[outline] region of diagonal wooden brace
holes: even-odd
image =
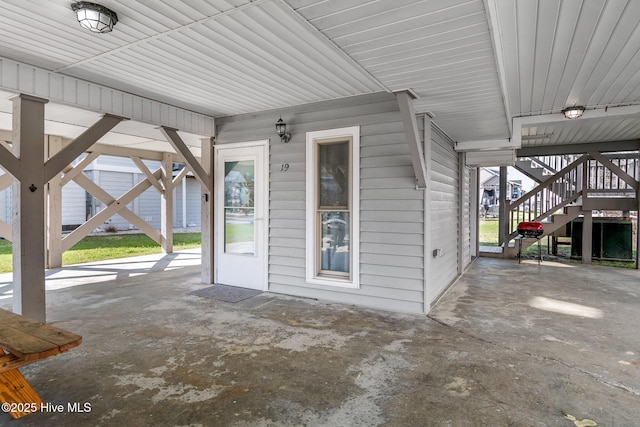
[[[77,243],[84,237],[113,215],[118,214],[136,226],[156,242],[160,244],[161,238],[160,232],[148,224],[137,215],[128,209],[126,206],[151,186],[150,180],[146,179],[137,184],[119,198],[115,199],[87,177],[82,174],[78,174],[74,179],[81,187],[107,205],[107,207],[91,218],[64,238],[62,243],[64,252]],[[157,179],[159,179],[161,172],[159,168],[152,175]]]
[[[162,126],[160,129],[164,136],[177,152],[182,155],[194,174],[196,178],[201,184],[205,188],[210,192],[212,192],[212,181],[202,166],[188,148],[177,132],[177,129]]]
[[[86,130],[63,149],[57,153],[46,162],[44,166],[45,172],[45,182],[50,181],[53,177],[59,173],[79,156],[86,151],[102,137],[122,121],[127,119],[123,117],[107,114],[106,113],[103,117]]]

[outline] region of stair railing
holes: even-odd
[[[515,201],[507,204],[507,212],[508,218],[505,222],[507,242],[518,235],[517,226],[521,221],[542,221],[571,203],[575,202],[583,194],[582,175],[582,166],[587,162],[588,156],[582,156],[566,166],[557,173]]]
[[[587,166],[587,190],[598,193],[615,193],[622,195],[631,193],[632,195],[637,190],[639,177],[638,159],[635,153],[629,154],[625,153],[617,154],[610,154],[590,153],[591,157],[588,161]]]

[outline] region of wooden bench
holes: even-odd
[[[5,310],[0,309],[0,347],[5,351],[0,351],[0,403],[7,404],[13,409],[10,413],[13,418],[19,418],[29,413],[34,412],[34,408],[40,408],[42,401],[37,394],[19,371],[18,368],[64,352],[79,345],[82,341],[82,337],[64,330],[51,326]]]

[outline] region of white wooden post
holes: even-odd
[[[507,204],[507,193],[508,189],[507,170],[507,166],[501,166],[499,170],[499,192],[500,190],[499,199],[499,245],[504,245],[503,253],[506,253],[508,249],[508,244],[507,237],[509,234],[509,230],[510,226],[509,222]]]
[[[173,154],[164,152],[162,160],[162,176],[163,190],[161,194],[161,246],[164,253],[173,253],[173,219],[174,205],[173,176]]]
[[[47,193],[46,206],[45,204],[47,221],[46,224],[47,248],[46,259],[46,268],[58,268],[62,266],[62,195],[61,174],[56,174],[46,185]],[[58,136],[47,136],[46,157],[48,160],[63,149],[63,138]]]
[[[14,174],[12,207],[13,215],[13,311],[41,322],[46,322],[45,281],[45,228],[45,188],[44,151],[45,142],[44,127],[44,109],[47,100],[24,95],[13,98],[13,153],[19,160],[18,173]]]
[[[213,192],[214,184],[213,141],[209,138],[201,139],[201,163],[205,173],[208,175],[209,182],[209,186],[202,185],[201,212],[201,279],[202,283],[215,283],[214,248],[214,213]]]

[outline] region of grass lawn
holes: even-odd
[[[95,236],[87,236],[69,250],[64,253],[62,261],[63,265],[69,265],[104,260],[143,255],[161,253],[160,246],[144,234],[123,234],[121,235]],[[178,250],[201,247],[201,233],[178,233],[174,235],[174,250]],[[12,254],[11,242],[4,240],[0,240],[0,273],[12,272]]]
[[[253,222],[249,224],[226,224],[225,231],[225,240],[227,244],[232,243],[254,241],[254,227]]]
[[[499,222],[497,218],[487,219],[481,218],[479,224],[479,246],[498,246],[498,236]]]

